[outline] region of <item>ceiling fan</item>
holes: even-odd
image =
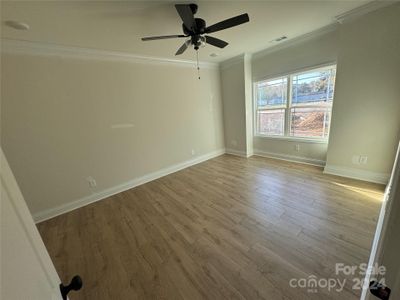
[[[149,37],[143,37],[142,40],[146,41],[175,38],[188,38],[174,55],[180,55],[191,45],[193,45],[196,51],[206,43],[221,48],[227,47],[228,43],[220,39],[207,35],[207,34],[219,31],[245,23],[249,21],[249,17],[247,13],[242,14],[222,21],[207,27],[204,19],[194,17],[198,9],[197,4],[176,4],[175,7],[183,22],[182,26],[184,34],[176,35],[157,36]]]

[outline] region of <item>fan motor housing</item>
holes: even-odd
[[[199,34],[203,34],[205,30],[206,26],[206,23],[204,19],[199,18],[195,18],[196,25],[197,29],[196,32],[193,32],[186,27],[185,24],[182,24],[182,26],[184,34],[188,35]]]
[[[194,16],[195,13],[196,14],[198,9],[198,5],[193,3],[191,4],[189,4],[189,6]]]

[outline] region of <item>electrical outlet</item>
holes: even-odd
[[[354,164],[359,165],[360,163],[360,155],[353,155],[352,158],[352,164]]]
[[[300,151],[300,146],[301,145],[297,144],[295,146],[295,151],[298,152]]]
[[[194,149],[192,149],[191,152],[192,155],[195,155],[196,153]]]
[[[95,188],[97,185],[97,183],[95,179],[91,176],[87,177],[86,179],[88,183],[90,188]]]
[[[363,165],[367,164],[368,157],[366,156],[360,156],[360,164],[365,164]]]

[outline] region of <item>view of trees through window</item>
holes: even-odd
[[[258,83],[257,87],[258,93],[258,106],[265,106],[282,105],[286,103],[287,95],[287,78],[282,78],[274,80],[263,82]]]
[[[334,91],[336,72],[335,66],[328,67],[290,75],[270,80],[263,81],[256,83],[256,98],[257,113],[256,117],[257,127],[257,133],[263,135],[278,136],[282,136],[286,135],[296,137],[325,139],[328,135],[329,131],[330,120]]]

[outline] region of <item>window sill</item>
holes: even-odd
[[[328,144],[328,139],[321,139],[303,138],[299,137],[279,136],[270,136],[258,134],[257,134],[253,137],[259,138],[275,140],[280,140],[284,141],[297,142],[309,143],[322,144]]]

